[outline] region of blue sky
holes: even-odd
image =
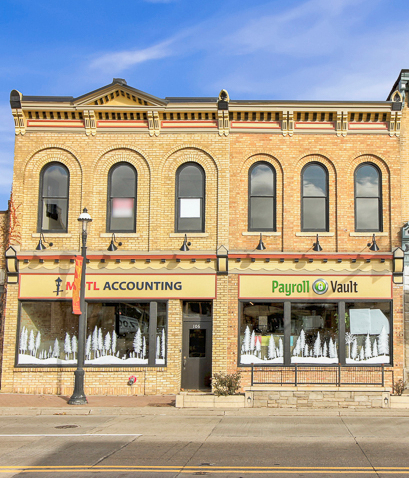
[[[406,0],[251,0],[205,0],[130,0],[126,2],[102,0],[0,0],[0,210],[6,209],[12,181],[14,129],[9,102],[10,90],[17,89],[26,95],[58,95],[79,96],[111,82],[113,77],[123,77],[132,86],[157,96],[217,96],[222,87],[227,89],[232,99],[384,100],[402,68],[409,68],[409,8]]]

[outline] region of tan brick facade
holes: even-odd
[[[89,94],[89,98],[62,104],[57,101],[26,101],[20,94],[21,108],[13,107],[13,115],[21,119],[16,127],[15,162],[13,183],[14,203],[18,205],[21,240],[19,250],[20,274],[73,274],[73,266],[69,261],[80,249],[78,217],[85,206],[93,218],[88,238],[89,273],[120,274],[217,274],[216,251],[223,244],[229,251],[229,275],[216,275],[216,296],[213,301],[212,350],[212,372],[232,373],[239,369],[239,275],[244,274],[264,274],[271,278],[281,274],[308,275],[312,278],[325,274],[392,275],[392,251],[399,246],[403,217],[407,218],[408,190],[402,187],[402,176],[406,174],[407,106],[403,108],[401,136],[395,130],[397,120],[389,102],[345,104],[315,103],[308,105],[257,104],[229,102],[230,122],[217,100],[174,104],[157,101],[147,94],[136,106],[129,103],[137,91],[124,85],[113,84]],[[179,393],[184,351],[182,300],[168,298],[166,367],[87,367],[85,375],[86,394],[138,394]],[[1,388],[6,392],[72,394],[75,367],[16,366],[19,292],[18,285],[9,284]],[[43,233],[54,245],[45,252],[35,251],[40,236],[38,224],[39,191],[42,168],[51,162],[63,163],[69,171],[69,208],[67,233]],[[123,244],[115,254],[105,252],[112,234],[106,230],[108,178],[111,167],[121,162],[132,164],[137,172],[137,207],[136,232],[115,234]],[[177,168],[187,162],[200,163],[205,173],[205,231],[186,234],[191,244],[189,253],[179,252],[185,233],[175,232],[175,181]],[[382,231],[374,231],[380,251],[372,254],[366,246],[373,233],[355,232],[354,173],[358,165],[367,162],[377,165],[382,175]],[[276,231],[262,233],[266,251],[256,252],[260,232],[248,232],[248,208],[249,168],[259,160],[271,164],[276,172]],[[322,163],[328,172],[329,230],[318,234],[323,253],[312,252],[315,233],[301,231],[301,170],[310,162]],[[401,377],[405,366],[403,300],[402,285],[393,285],[393,292],[393,369],[395,381]],[[352,112],[370,114],[365,133],[353,129]],[[309,123],[307,129],[296,121],[297,111],[320,115],[324,120]],[[242,367],[242,386],[250,384],[250,368]],[[254,122],[242,122],[246,112],[256,113]],[[269,130],[268,113],[272,119],[279,115],[278,132],[272,122]],[[123,102],[109,101],[117,91],[122,91]],[[126,385],[130,374],[138,377],[134,386]],[[340,118],[349,118],[350,130],[346,129]],[[333,129],[323,132],[320,127]],[[133,119],[135,130],[130,130]]]

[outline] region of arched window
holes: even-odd
[[[40,176],[40,192],[39,205],[38,228],[38,232],[67,232],[67,228],[69,195],[69,170],[61,163],[54,162],[46,165],[42,170]]]
[[[301,176],[302,180],[302,196],[301,219],[301,227],[302,231],[311,231],[316,232],[329,230],[328,225],[329,210],[328,197],[328,173],[325,167],[317,163],[312,163],[307,165],[303,168]]]
[[[276,177],[274,168],[270,164],[263,162],[257,162],[249,169],[249,208],[248,227],[249,231],[275,231],[276,229]]]
[[[177,169],[176,176],[176,223],[175,228],[176,232],[204,232],[205,228],[205,173],[202,167],[195,163],[190,162],[184,164]]]
[[[135,169],[132,165],[125,163],[117,163],[109,170],[108,185],[107,225],[108,232],[136,232],[136,213],[137,191],[137,173]]]
[[[355,187],[355,230],[361,232],[371,232],[382,231],[382,206],[381,183],[381,174],[378,168],[374,165],[370,163],[364,163],[356,168],[354,181]]]

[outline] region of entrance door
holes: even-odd
[[[181,388],[198,390],[209,389],[211,386],[211,355],[212,333],[212,321],[196,320],[198,321],[183,321],[183,344],[182,367],[182,373]]]

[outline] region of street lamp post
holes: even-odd
[[[71,405],[82,405],[88,403],[84,391],[84,371],[85,347],[86,325],[86,312],[85,293],[86,263],[87,241],[87,229],[88,223],[92,221],[91,217],[88,213],[85,207],[77,220],[82,224],[82,242],[81,253],[83,260],[81,272],[80,299],[80,307],[81,313],[79,317],[78,343],[77,364],[77,369],[74,373],[75,377],[74,391],[73,394],[68,402]]]

